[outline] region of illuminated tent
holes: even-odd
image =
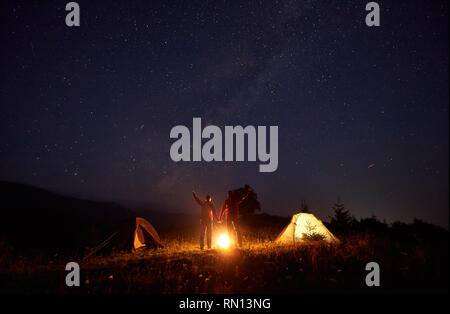
[[[328,243],[334,243],[339,241],[324,225],[320,219],[316,218],[313,214],[305,213],[300,213],[293,216],[291,221],[276,238],[275,242],[281,244],[289,244],[302,243],[308,241],[324,241]]]
[[[163,247],[159,236],[157,232],[153,226],[148,221],[143,218],[139,217],[135,218],[136,224],[132,220],[133,234],[133,244],[132,249],[135,250],[145,247],[146,248],[156,248]]]
[[[115,232],[93,250],[86,258],[100,251],[130,251],[134,252],[138,250],[147,249],[154,249],[164,247],[157,232],[153,226],[144,218],[137,217],[121,223],[116,232]]]

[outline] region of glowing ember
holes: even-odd
[[[227,234],[221,234],[219,237],[217,242],[220,247],[224,248],[228,248],[230,244],[230,242],[229,238]]]

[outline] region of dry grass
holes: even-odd
[[[79,288],[69,288],[65,286],[65,263],[71,261],[57,256],[47,260],[40,258],[29,260],[20,257],[15,263],[2,263],[0,274],[6,283],[0,290],[9,292],[80,293],[294,293],[324,291],[350,291],[363,292],[368,290],[364,283],[366,273],[364,269],[367,262],[375,261],[379,263],[382,271],[382,290],[387,291],[415,291],[432,287],[439,290],[448,290],[448,283],[441,278],[447,278],[448,255],[440,256],[433,247],[426,246],[402,247],[391,239],[376,238],[365,235],[359,235],[345,240],[339,245],[308,244],[292,246],[278,246],[269,240],[251,241],[247,240],[242,249],[214,249],[201,251],[194,239],[165,239],[166,247],[162,249],[135,253],[119,253],[104,257],[93,257],[80,263],[82,284]]]

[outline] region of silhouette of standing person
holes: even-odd
[[[196,202],[201,206],[200,232],[200,249],[203,250],[204,246],[204,239],[206,233],[207,240],[207,244],[208,248],[211,248],[212,230],[214,220],[216,216],[216,209],[213,203],[210,195],[206,195],[205,201],[200,200],[195,192],[196,191],[192,191],[193,196]]]
[[[235,245],[239,245],[239,247],[242,247],[242,236],[240,228],[240,223],[239,206],[241,202],[243,202],[250,194],[252,188],[248,187],[246,195],[242,198],[241,198],[231,191],[228,191],[227,198],[224,203],[221,209],[219,216],[219,221],[222,220],[222,217],[225,213],[226,217],[228,234]]]

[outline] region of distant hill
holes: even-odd
[[[198,224],[198,215],[177,212],[172,208],[168,208],[161,204],[121,202],[126,205],[119,204],[119,202],[101,202],[81,199],[64,195],[34,186],[18,183],[0,181],[1,200],[0,205],[0,247],[2,240],[13,247],[17,253],[69,253],[80,252],[86,247],[94,247],[104,240],[115,228],[121,221],[138,216],[145,218],[151,222],[158,232],[163,233],[167,230],[174,230]]]
[[[130,209],[138,215],[150,221],[155,228],[159,231],[163,231],[167,229],[177,228],[182,227],[189,226],[194,224],[198,224],[199,218],[198,213],[185,213],[181,212],[174,208],[168,207],[162,204],[152,203],[147,202],[145,203],[128,202],[124,205]]]
[[[72,252],[85,246],[94,245],[103,239],[108,230],[120,221],[135,216],[133,212],[122,206],[112,203],[90,201],[67,196],[29,185],[0,181],[1,198],[0,203],[0,239],[10,244],[17,250],[30,250],[50,252]]]

